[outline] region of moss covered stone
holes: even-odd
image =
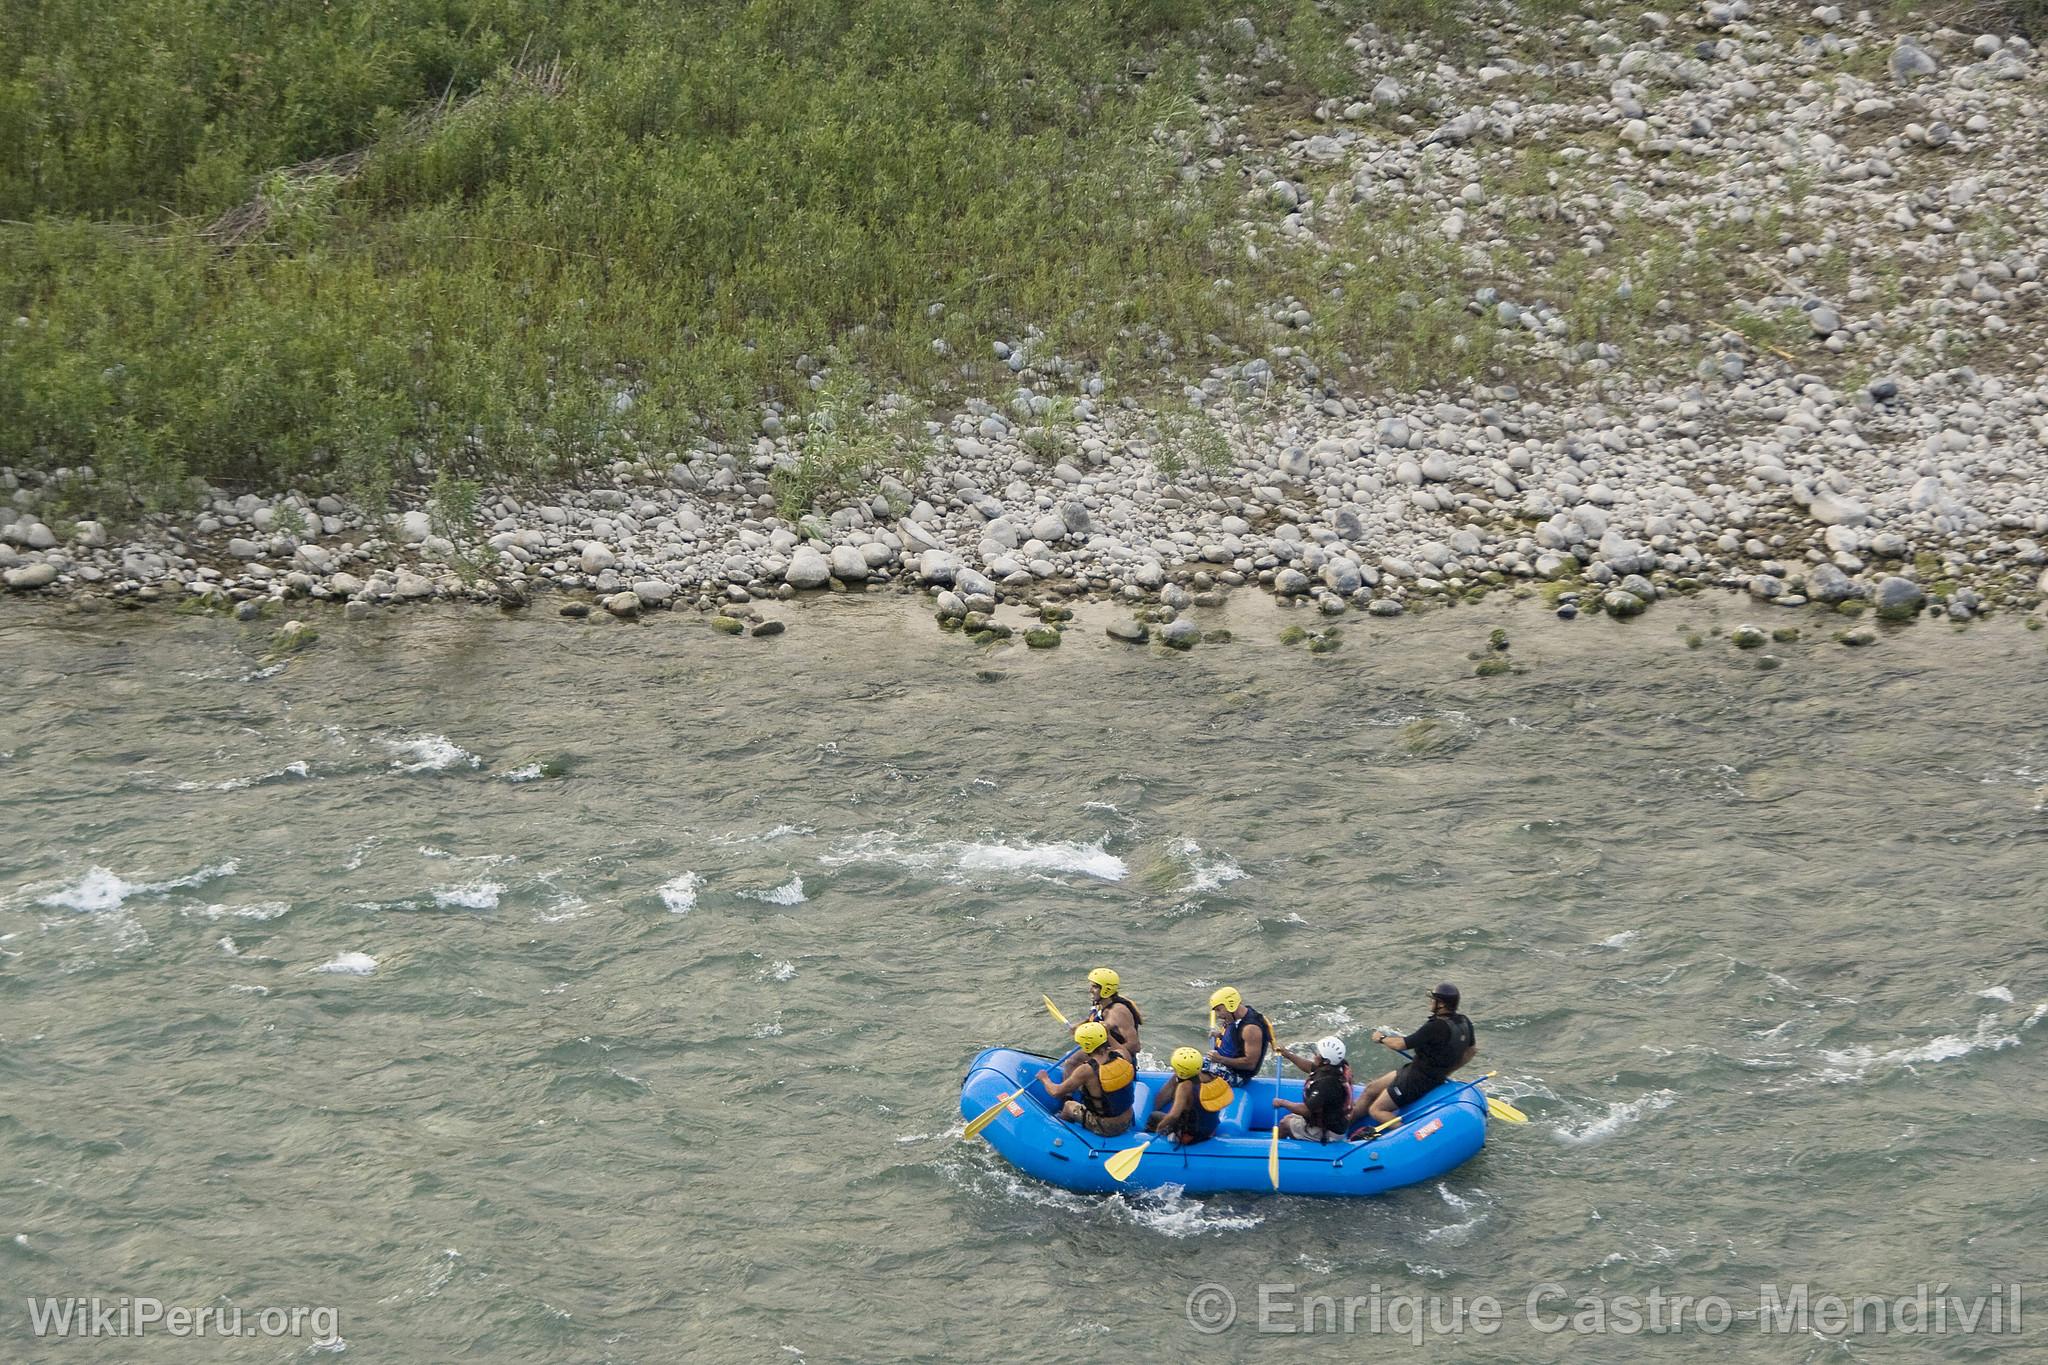
[[[1782,643],[1797,642],[1801,637],[1801,632],[1799,628],[1794,626],[1780,626],[1772,630],[1772,638],[1775,642]]]
[[[1023,638],[1027,646],[1032,649],[1047,649],[1059,647],[1061,640],[1060,631],[1048,627],[1042,626],[1026,631]]]
[[[1512,666],[1508,660],[1501,658],[1485,658],[1475,665],[1474,674],[1480,677],[1494,677],[1512,672]]]
[[[1752,649],[1759,648],[1767,642],[1769,636],[1758,626],[1744,624],[1736,627],[1729,635],[1730,641],[1739,649]]]
[[[715,615],[709,618],[709,624],[712,629],[730,635],[739,635],[745,630],[745,624],[740,619],[723,615]]]
[[[1279,636],[1279,642],[1284,646],[1292,646],[1297,645],[1311,638],[1311,632],[1298,625],[1291,625],[1282,630]]]

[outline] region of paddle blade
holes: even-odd
[[[1268,1165],[1268,1173],[1273,1189],[1278,1192],[1280,1187],[1279,1144],[1279,1128],[1277,1124],[1272,1131],[1272,1137],[1269,1144]]]
[[[1068,1025],[1068,1020],[1048,995],[1042,995],[1042,999],[1047,1010],[1062,1025]]]
[[[1488,1111],[1494,1117],[1512,1123],[1525,1123],[1529,1121],[1527,1115],[1514,1106],[1502,1100],[1488,1096]]]
[[[976,1117],[966,1125],[963,1131],[963,1137],[971,1139],[977,1136],[1021,1095],[1021,1091],[1016,1094],[1006,1094],[993,1106]]]
[[[1121,1151],[1107,1161],[1106,1168],[1111,1177],[1120,1182],[1127,1179],[1136,1169],[1151,1146],[1151,1139]]]

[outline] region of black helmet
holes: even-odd
[[[1432,997],[1449,1005],[1455,1009],[1460,1001],[1460,992],[1454,984],[1447,982],[1442,982],[1432,991]]]

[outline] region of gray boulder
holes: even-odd
[[[784,574],[784,581],[798,590],[811,590],[824,587],[832,572],[826,557],[810,546],[799,546],[792,552]]]
[[[1878,618],[1886,620],[1905,620],[1917,614],[1925,602],[1925,595],[1920,585],[1909,579],[1894,575],[1880,581],[1873,595],[1873,602]]]
[[[1832,605],[1857,596],[1857,586],[1841,569],[1831,564],[1822,563],[1809,569],[1805,577],[1806,596],[1816,601]]]
[[[831,575],[845,582],[864,582],[870,574],[869,565],[858,547],[841,544],[833,547],[828,558]]]

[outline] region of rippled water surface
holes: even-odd
[[[1725,1293],[1742,1309],[1769,1280],[1852,1294],[2034,1280],[2048,1340],[2040,1048],[2048,1041],[2048,648],[2013,624],[1915,628],[1852,652],[1816,617],[1770,673],[1717,638],[1690,651],[1679,628],[1733,624],[1738,606],[1667,604],[1629,626],[1484,607],[1347,627],[1342,650],[1317,658],[1273,643],[1284,620],[1261,602],[1234,608],[1237,642],[1164,657],[1077,627],[1058,652],[982,651],[890,600],[812,606],[777,640],[728,639],[679,614],[636,626],[421,612],[323,629],[313,650],[270,671],[259,632],[164,614],[78,618],[16,605],[0,612],[0,953],[0,1355],[24,1354],[26,1294],[151,1294],[179,1304],[335,1305],[349,1361],[658,1361],[1254,1358],[1279,1347],[1334,1360],[1405,1354],[1405,1342],[1261,1337],[1251,1322],[1261,1280],[1326,1294],[1496,1294],[1510,1306],[1501,1333],[1428,1348],[1483,1361],[1674,1358],[1694,1340],[1547,1337],[1521,1321],[1523,1296],[1548,1281],[1577,1294]],[[1078,1006],[1087,968],[1120,966],[1155,1055],[1196,1036],[1209,987],[1232,981],[1291,1038],[1414,1025],[1437,978],[1461,982],[1499,1088],[1532,1116],[1446,1180],[1375,1201],[1073,1197],[1020,1179],[958,1131],[957,1086],[966,1059],[992,1041],[1059,1049],[1038,993]],[[1763,1361],[1990,1354],[1998,1341],[1765,1338],[1741,1318],[1714,1349]],[[303,1359],[310,1341],[180,1341],[71,1343],[66,1360]],[[1246,1321],[1214,1338],[1189,1329],[1187,1295],[1205,1281],[1231,1289]],[[1503,622],[1525,674],[1481,681],[1469,656]]]

